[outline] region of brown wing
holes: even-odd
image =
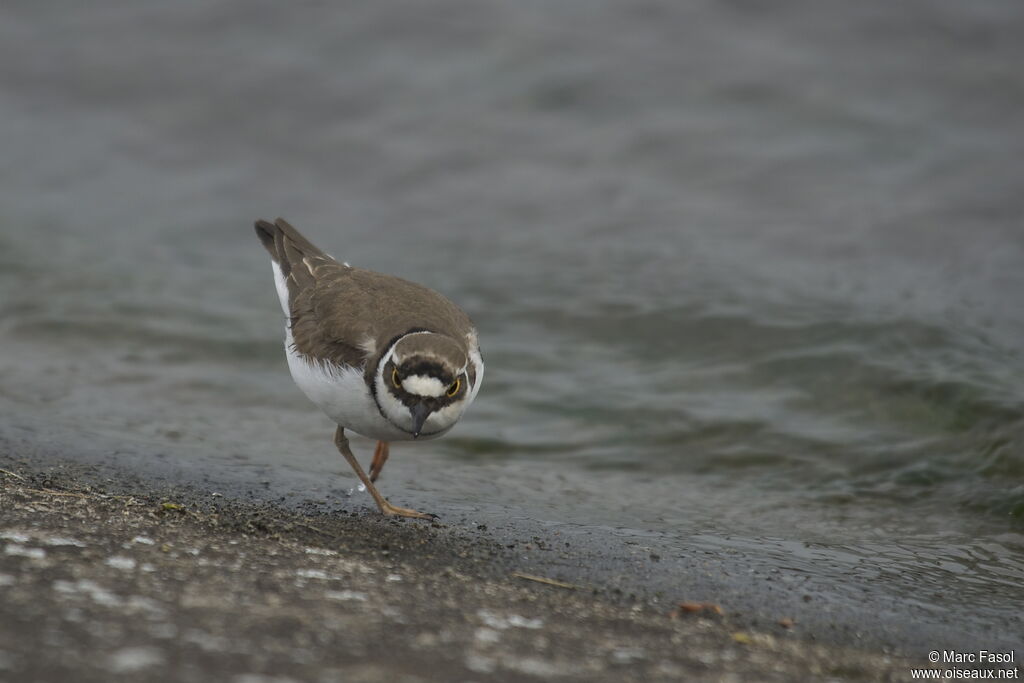
[[[473,326],[467,315],[447,298],[428,288],[399,278],[341,264],[311,243],[282,218],[273,224],[257,220],[256,231],[272,258],[280,264],[288,288],[292,330],[296,350],[303,354],[325,358],[357,367],[364,364],[368,374],[372,372],[390,341],[412,330],[427,330],[449,336],[461,344],[466,344],[466,334]]]
[[[256,221],[255,227],[257,235],[275,263],[279,265],[287,287],[290,322],[295,348],[299,353],[359,368],[365,363],[367,355],[352,338],[337,336],[327,330],[317,311],[318,292],[324,283],[336,280],[337,272],[347,268],[314,245],[285,220],[279,217],[273,224],[263,220]]]

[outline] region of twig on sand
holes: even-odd
[[[4,469],[0,468],[0,473],[13,477],[19,480],[24,481],[24,477],[14,472]]]
[[[518,578],[547,585],[573,590],[580,588],[578,585],[544,577],[517,572],[513,572],[511,576]]]
[[[334,536],[336,535],[305,522],[295,522],[295,525],[320,534],[327,536]]]

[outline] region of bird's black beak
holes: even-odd
[[[431,409],[422,403],[418,403],[411,408],[411,412],[413,421],[412,430],[413,437],[416,438],[420,435],[424,423],[431,412]]]

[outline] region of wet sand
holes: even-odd
[[[905,680],[911,663],[881,650],[818,644],[799,624],[756,629],[727,611],[690,613],[675,607],[682,595],[669,599],[625,594],[613,586],[563,583],[555,570],[524,579],[516,565],[508,539],[445,524],[386,519],[361,509],[350,513],[307,513],[264,502],[252,502],[189,486],[167,487],[73,462],[43,465],[8,455],[0,459],[0,680],[43,681],[173,680],[178,681],[463,681],[508,680],[620,681],[697,680]],[[560,539],[535,537],[522,545],[555,546]],[[571,559],[572,547],[557,553]]]

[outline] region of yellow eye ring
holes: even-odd
[[[401,382],[397,370],[397,368],[393,368],[392,375],[391,379],[393,384],[396,388],[401,388]]]
[[[455,382],[448,387],[446,394],[449,397],[453,397],[458,393],[461,386],[461,378],[456,378]]]

